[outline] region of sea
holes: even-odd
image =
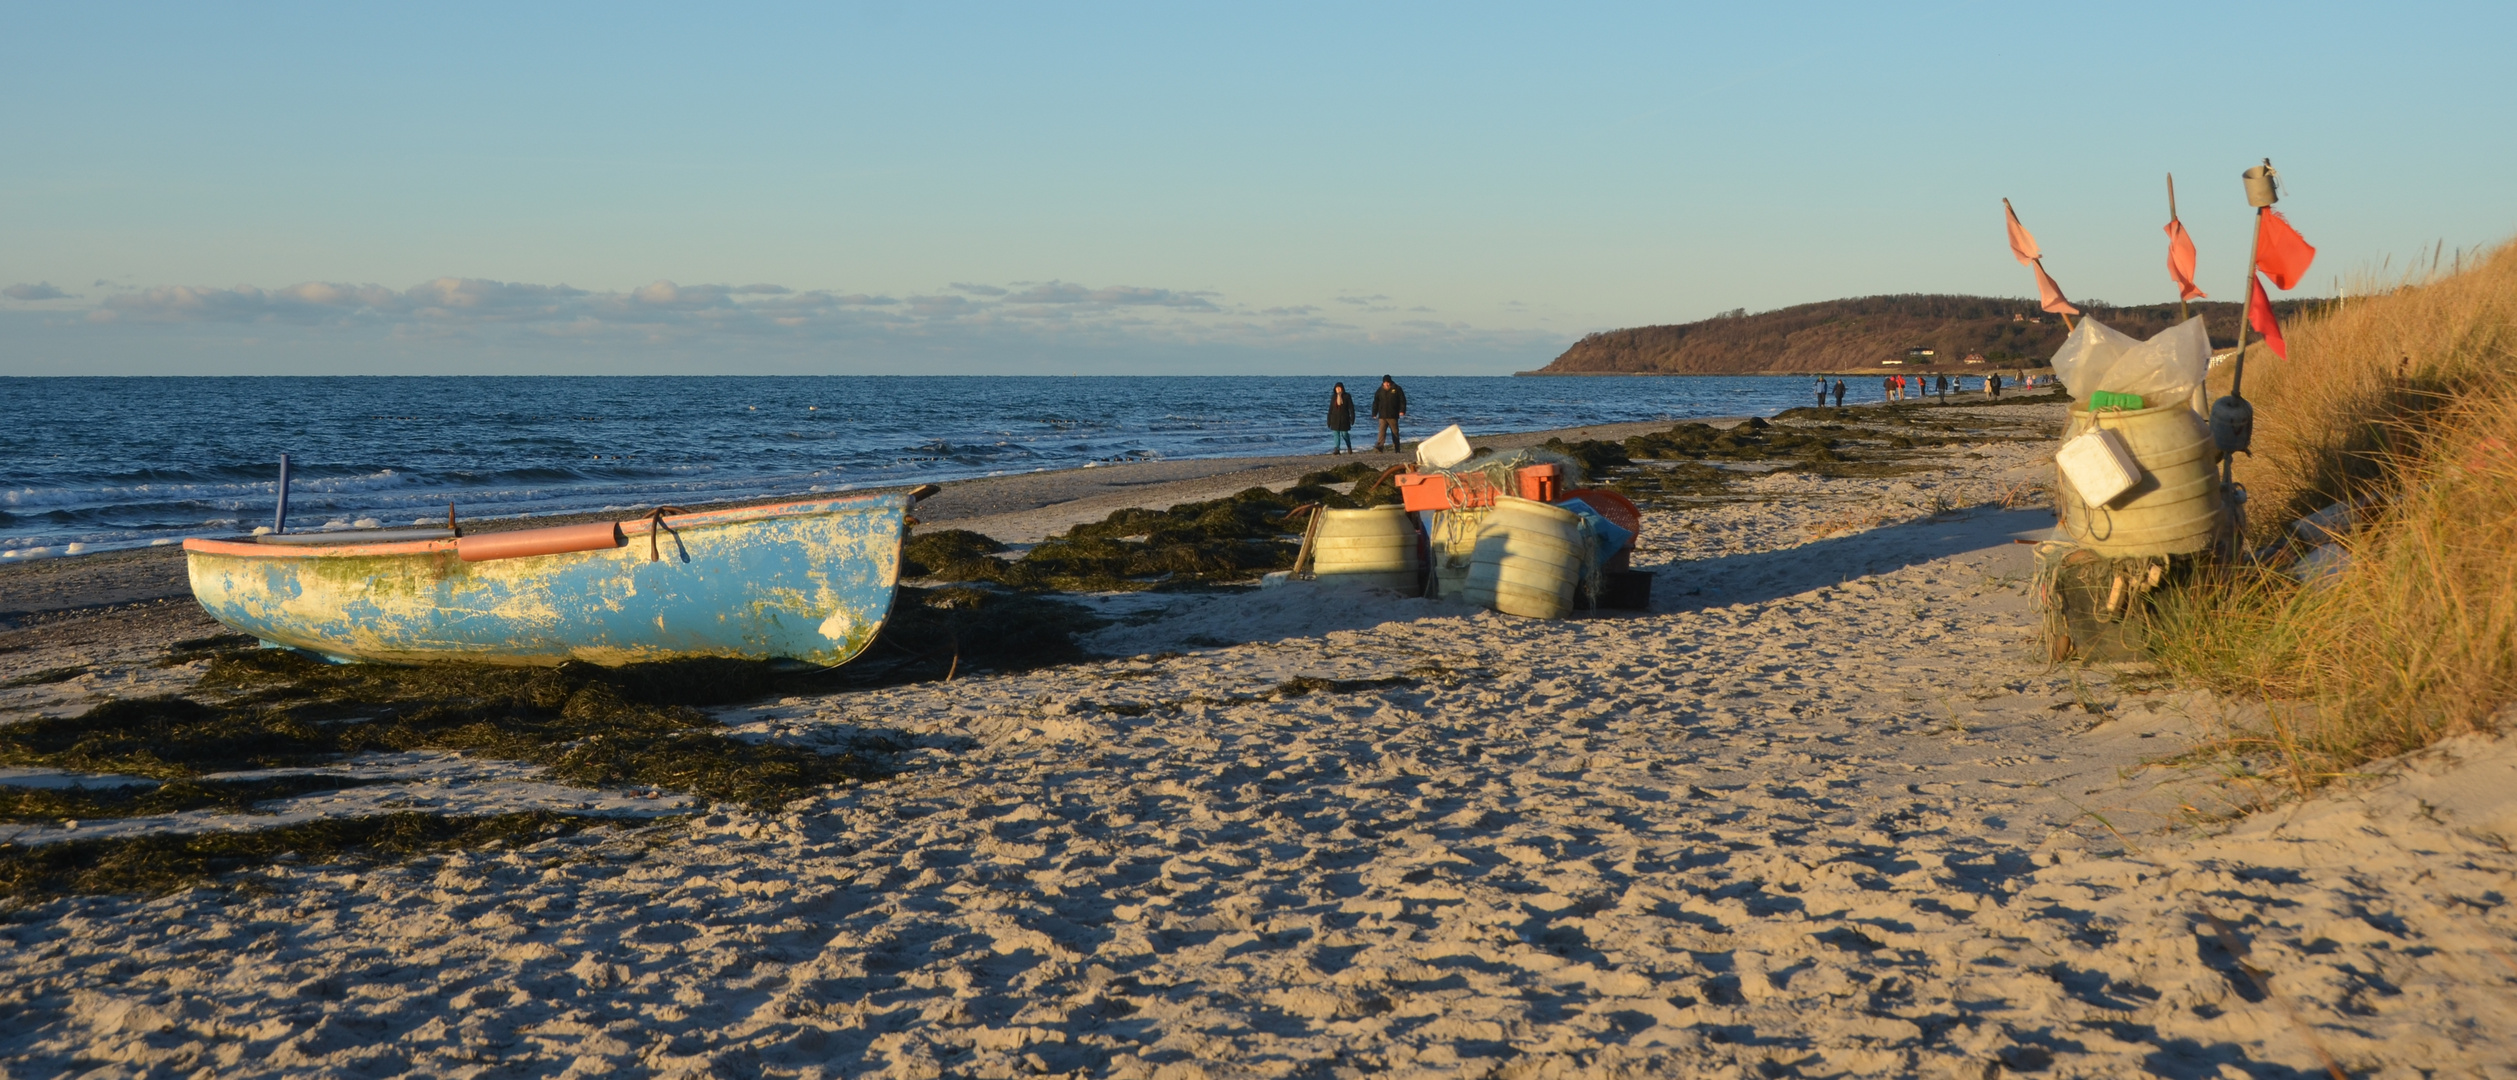
[[[914,377],[511,377],[0,377],[0,559],[39,558],[174,543],[185,537],[233,535],[272,521],[280,455],[290,456],[290,530],[442,523],[449,503],[467,520],[819,493],[1136,461],[1324,452],[1330,377]],[[1410,441],[1457,422],[1471,435],[1601,423],[1771,414],[1813,400],[1810,377],[1399,377],[1408,394]],[[1343,380],[1367,411],[1377,374]],[[1353,435],[1368,447],[1373,423],[1363,418]]]

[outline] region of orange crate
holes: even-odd
[[[1453,508],[1446,476],[1438,473],[1400,474],[1394,478],[1402,496],[1404,509],[1409,511],[1446,510]]]

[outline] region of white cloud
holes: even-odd
[[[1336,297],[1341,305],[1238,306],[1212,292],[1125,285],[1094,286],[1064,281],[1017,283],[1010,289],[957,282],[949,292],[900,296],[761,284],[683,284],[663,279],[619,292],[446,276],[400,290],[373,284],[307,282],[281,287],[162,286],[107,294],[85,313],[91,335],[136,335],[145,327],[190,324],[253,326],[256,337],[281,329],[298,343],[370,341],[435,351],[481,347],[604,350],[606,355],[703,356],[731,361],[742,356],[894,356],[1187,355],[1180,350],[1219,348],[1330,355],[1354,349],[1463,350],[1536,366],[1562,347],[1561,335],[1531,329],[1479,327],[1391,315],[1383,297]]]
[[[1207,298],[1214,294],[1203,292],[1180,292],[1164,289],[1127,286],[1114,286],[1096,289],[1065,282],[1048,282],[1005,296],[1008,303],[1051,304],[1081,304],[1105,306],[1153,306],[1210,311],[1221,310]]]
[[[0,290],[0,295],[15,300],[31,302],[71,298],[72,294],[67,293],[47,282],[34,283],[19,283]]]

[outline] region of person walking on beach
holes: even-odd
[[[1821,376],[1817,381],[1817,405],[1822,408],[1827,405],[1827,398],[1829,389],[1828,380]]]
[[[1846,383],[1841,379],[1836,379],[1833,389],[1834,403],[1837,408],[1841,408],[1847,391]]]
[[[1935,386],[1937,394],[1942,404],[1946,404],[1950,381],[1946,373],[1936,376]]]
[[[1378,423],[1375,450],[1380,450],[1385,439],[1393,452],[1403,450],[1399,421],[1406,416],[1406,393],[1386,374],[1381,381],[1372,405],[1372,415]]]
[[[1332,433],[1332,454],[1350,454],[1354,452],[1351,440],[1351,430],[1355,417],[1354,403],[1342,382],[1334,383],[1326,424]]]
[[[1894,377],[1883,377],[1883,402],[1893,403],[1894,399]]]
[[[1990,396],[1997,399],[2000,395],[2002,379],[1997,373],[1986,376],[1986,393]]]

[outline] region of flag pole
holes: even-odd
[[[2178,220],[2172,171],[2166,175],[2167,194],[2171,215],[2171,224]],[[2184,291],[2180,286],[2179,311],[2179,322],[2185,321],[2189,316],[2188,303],[2184,295]]]
[[[2221,480],[2225,490],[2233,483],[2233,465],[2235,453],[2245,451],[2251,442],[2252,410],[2242,397],[2244,365],[2264,213],[2278,198],[2269,159],[2265,158],[2260,169],[2248,169],[2244,178],[2250,204],[2258,211],[2245,262],[2245,280],[2242,288],[2235,351],[2232,357],[2232,381],[2229,395],[2213,403],[2210,426],[2221,453]]]
[[[2269,159],[2265,158],[2262,165],[2260,184],[2255,176],[2246,177],[2249,202],[2257,212],[2245,266],[2245,280],[2241,293],[2237,351],[2232,359],[2233,367],[2231,397],[2241,398],[2247,334],[2250,324],[2251,304],[2256,286],[2256,274],[2263,220],[2263,216],[2278,198]]]
[[[2055,312],[2063,320],[2067,333],[2075,330],[2068,312]],[[2032,260],[2034,267],[2050,282],[2051,276],[2043,270],[2040,250],[2039,256]],[[2016,220],[2015,208],[2010,205],[2009,199],[2003,198],[2005,208],[2012,221]],[[2057,294],[2068,304],[2068,296],[2062,296],[2058,281],[2055,285]]]

